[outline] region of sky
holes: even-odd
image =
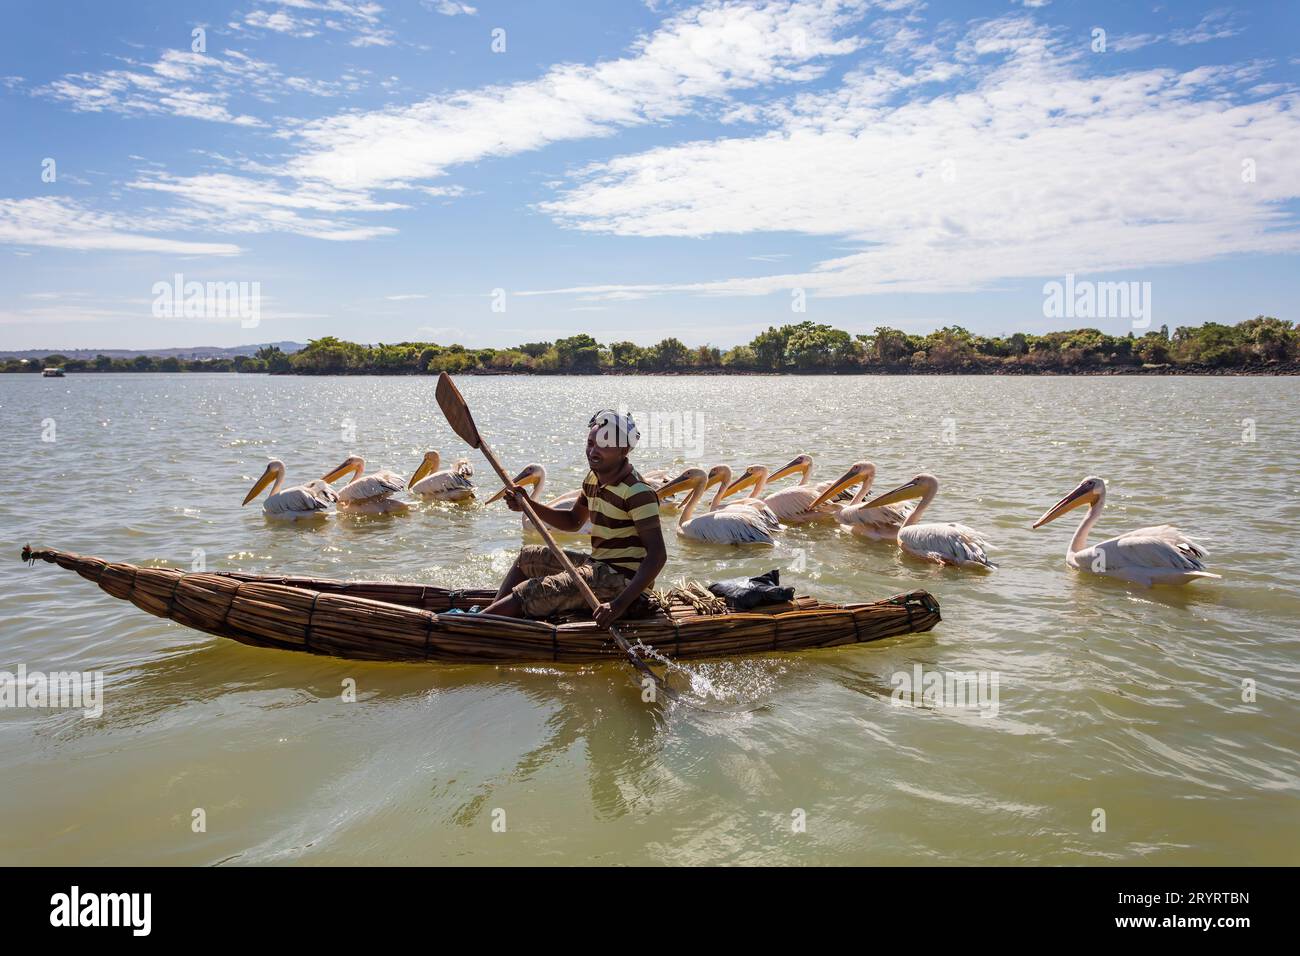
[[[361,342],[431,341],[496,347],[589,331],[599,339],[735,346],[768,326],[810,320],[865,334],[881,324],[923,333],[952,323],[985,335],[1089,326],[1120,334],[1138,326],[1131,314],[1055,315],[1045,305],[1048,282],[1123,282],[1144,290],[1153,327],[1240,321],[1262,313],[1293,320],[1300,283],[1300,4],[1031,0],[798,0],[494,2],[490,0],[134,0],[130,3],[7,1],[0,20],[0,349],[228,345],[334,336]],[[160,293],[189,283],[238,283],[257,296],[255,315],[160,314]]]

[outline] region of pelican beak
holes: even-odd
[[[429,458],[425,458],[421,463],[411,478],[407,483],[408,488],[412,486],[429,474],[433,472],[435,466],[434,459]]]
[[[808,511],[815,510],[825,502],[836,497],[845,490],[865,480],[864,472],[851,468],[843,475],[824,493],[809,506]]]
[[[755,484],[757,480],[757,475],[748,468],[745,473],[731,484],[724,492],[722,496],[724,499],[742,490]]]
[[[1036,529],[1060,517],[1066,513],[1084,504],[1091,504],[1096,498],[1096,494],[1081,485],[1063,498],[1033,524],[1031,528]]]
[[[269,467],[257,481],[245,498],[242,504],[246,505],[253,500],[270,484],[273,479],[273,473]]]
[[[657,493],[660,498],[671,496],[686,488],[690,483],[684,474],[669,481],[659,488]]]
[[[513,480],[514,486],[518,488],[535,488],[538,483],[538,475],[532,472],[526,470],[519,473]],[[503,488],[488,499],[484,504],[490,504],[503,498],[507,489]]]
[[[322,476],[321,480],[329,484],[351,471],[355,471],[355,465],[350,461],[345,461],[335,469]]]
[[[913,480],[891,491],[885,493],[869,501],[863,503],[862,508],[881,507],[919,497],[924,493],[917,481]]]
[[[794,459],[769,476],[769,483],[773,482],[791,474],[805,470],[807,466],[807,459],[802,455],[794,457]]]

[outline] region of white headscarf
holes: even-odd
[[[603,409],[592,416],[589,422],[589,428],[599,427],[601,431],[596,440],[606,447],[622,447],[630,450],[636,447],[640,437],[639,431],[631,415],[627,413],[620,413],[610,409]]]

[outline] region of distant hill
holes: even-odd
[[[276,346],[285,354],[299,351],[306,346],[302,343],[287,341],[270,343],[261,343],[227,347],[207,346],[133,350],[127,349],[54,349],[0,350],[0,358],[34,359],[56,354],[72,359],[93,359],[99,355],[115,358],[129,359],[142,355],[161,358],[173,357],[191,359],[234,358],[238,356],[252,356],[260,349],[267,346]]]

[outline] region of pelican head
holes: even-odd
[[[868,490],[876,475],[876,466],[868,461],[859,461],[850,466],[848,470],[833,483],[830,488],[815,500],[809,507],[809,511],[815,510],[827,501],[836,497],[848,488],[858,484],[863,484]]]
[[[722,496],[724,499],[748,487],[755,485],[762,479],[768,479],[769,470],[765,466],[757,465],[751,465],[725,490]]]
[[[337,467],[323,476],[320,480],[328,484],[351,472],[354,479],[360,477],[364,470],[365,462],[362,457],[355,455],[350,455]]]
[[[243,505],[246,505],[253,500],[274,481],[282,481],[285,473],[285,467],[283,461],[273,458],[267,465],[265,470],[244,499]]]
[[[679,475],[664,484],[658,491],[658,495],[662,497],[675,494],[687,488],[693,489],[696,487],[705,488],[709,482],[709,478],[701,468],[688,468]]]
[[[791,474],[800,473],[805,477],[810,473],[813,463],[812,458],[806,454],[800,454],[769,476],[769,482],[774,482]]]
[[[911,499],[920,498],[931,498],[937,493],[939,486],[938,478],[930,474],[923,473],[916,476],[910,481],[863,504],[863,508],[881,507]]]
[[[1106,488],[1104,480],[1095,476],[1089,476],[1082,480],[1076,488],[1059,501],[1031,526],[1034,530],[1060,517],[1066,513],[1085,504],[1090,505],[1104,499]]]
[[[422,460],[416,471],[407,483],[408,488],[412,486],[427,475],[435,473],[439,468],[441,461],[440,454],[436,451],[426,451]]]
[[[723,481],[729,481],[731,474],[731,469],[725,465],[717,465],[709,470],[706,476],[705,490]]]
[[[537,464],[530,464],[523,469],[514,477],[513,482],[516,486],[532,489],[530,497],[535,493],[543,478],[544,474],[542,466]],[[486,504],[490,504],[502,498],[506,492],[504,488],[486,500]]]

